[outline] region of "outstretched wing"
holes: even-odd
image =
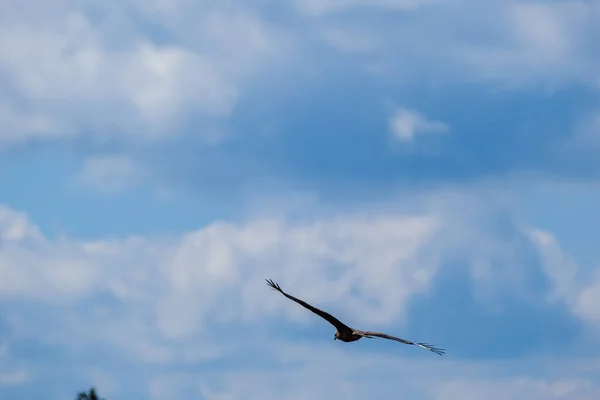
[[[358,333],[363,336],[368,337],[379,337],[383,338],[397,341],[405,344],[418,346],[433,352],[441,356],[445,355],[445,350],[436,347],[425,343],[417,343],[396,337],[381,333],[377,332],[356,331],[355,333]]]
[[[345,330],[349,330],[352,331],[352,329],[328,313],[310,305],[307,303],[284,292],[277,283],[274,282],[270,279],[266,279],[268,285],[275,290],[279,292],[289,299],[301,305],[316,314],[323,318],[333,325],[337,330],[341,332]]]

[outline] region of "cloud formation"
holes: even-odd
[[[576,400],[598,398],[600,291],[597,202],[600,59],[598,55],[600,1],[436,0],[208,1],[117,0],[0,2],[0,47],[0,398],[74,398],[77,391],[95,384],[106,399],[242,399],[385,398],[401,395],[418,400],[549,398]],[[267,289],[264,278],[275,279],[286,291],[330,312],[352,326],[430,342],[448,350],[445,358],[383,339],[345,345],[332,341],[333,328],[302,308]]]
[[[410,141],[414,140],[417,134],[428,133],[443,133],[448,132],[449,129],[447,125],[442,122],[429,120],[417,111],[405,108],[398,108],[391,118],[389,123],[393,136],[400,141]]]
[[[144,180],[145,176],[142,167],[129,157],[124,155],[106,155],[88,158],[75,178],[76,183],[94,188],[106,194],[113,194],[121,191]]]
[[[267,80],[304,79],[306,69],[295,60],[312,60],[313,71],[321,74],[328,68],[322,61],[322,44],[327,43],[342,52],[360,53],[370,50],[369,61],[353,59],[364,66],[365,77],[400,80],[431,71],[452,81],[475,79],[516,87],[541,82],[553,86],[575,81],[597,87],[599,61],[592,50],[598,33],[593,22],[600,9],[595,2],[572,1],[552,3],[505,1],[494,1],[479,7],[472,1],[445,4],[435,1],[338,1],[296,2],[294,8],[308,14],[288,13],[290,21],[273,22],[268,16],[273,4],[232,2],[228,10],[205,2],[194,4],[179,0],[166,7],[161,1],[148,3],[131,0],[110,4],[87,2],[78,5],[55,1],[33,6],[31,1],[2,6],[2,33],[13,40],[4,42],[0,50],[0,72],[5,90],[0,102],[0,119],[5,127],[0,137],[0,144],[21,143],[30,139],[73,138],[88,132],[115,140],[130,137],[140,140],[170,137],[188,126],[190,120],[206,124],[222,121],[233,112],[239,98],[251,94],[258,83],[268,84]],[[326,20],[314,19],[319,15],[366,7],[372,8],[375,13],[393,11],[403,24],[383,22],[375,25],[372,20],[354,15]],[[450,22],[446,17],[451,9],[456,11],[461,17]],[[482,31],[476,38],[465,34],[473,31]]]
[[[0,220],[2,243],[0,249],[0,297],[14,307],[3,307],[2,318],[8,326],[9,343],[17,338],[90,355],[101,367],[109,357],[113,362],[152,366],[208,365],[272,348],[264,362],[286,363],[303,353],[286,354],[286,349],[305,342],[297,336],[302,332],[339,362],[339,357],[383,357],[377,353],[385,343],[371,343],[353,347],[329,347],[331,328],[301,308],[271,293],[264,283],[265,276],[275,279],[288,291],[336,315],[353,326],[389,331],[412,339],[421,338],[448,346],[453,359],[459,359],[478,343],[457,342],[434,321],[456,313],[452,303],[434,306],[443,286],[466,282],[480,312],[511,319],[509,298],[547,310],[567,304],[571,318],[594,323],[581,309],[594,287],[580,284],[585,272],[576,267],[568,274],[555,264],[557,257],[545,258],[549,252],[561,253],[549,232],[506,226],[483,207],[473,216],[454,214],[452,204],[464,206],[469,200],[431,198],[422,213],[349,211],[330,217],[301,221],[277,218],[263,218],[237,223],[222,221],[183,234],[158,237],[128,237],[85,241],[74,238],[48,238],[22,213],[3,207]],[[221,380],[235,371],[191,385],[190,374],[138,379],[146,383],[150,398],[166,398],[192,386],[208,399],[253,390],[270,398],[280,398],[283,390],[298,390],[296,379],[307,373],[310,380],[318,380],[314,372],[294,372],[278,375],[283,386],[275,386],[269,393],[244,384],[248,370],[233,382]],[[516,380],[515,385],[532,385],[531,389],[549,396],[595,394],[599,389],[589,381],[546,384]],[[301,396],[333,394],[347,386],[349,393],[368,393],[375,382],[351,383],[352,369],[331,378],[340,387],[318,386]],[[431,393],[419,382],[414,389],[421,398],[445,399],[451,388],[461,384],[475,396],[483,383],[451,379],[439,382],[439,392]],[[387,348],[399,357],[419,357],[407,348]],[[318,353],[311,350],[300,359],[312,366]],[[550,285],[540,287],[532,274],[544,274]],[[512,338],[513,347],[529,336],[524,331],[521,338]],[[265,378],[277,373],[265,365]],[[239,330],[245,331],[243,344],[237,339]],[[467,322],[462,320],[455,332],[463,331]],[[517,314],[511,324],[524,323]],[[453,228],[462,220],[459,236]],[[433,359],[422,359],[428,365],[437,365]],[[375,354],[367,356],[367,345]],[[106,349],[97,354],[93,349]]]
[[[130,135],[142,140],[164,137],[176,132],[182,117],[191,113],[209,118],[229,115],[234,106],[239,85],[247,75],[259,70],[265,59],[277,54],[277,39],[262,22],[247,12],[225,18],[222,12],[203,5],[190,9],[183,1],[163,9],[157,1],[150,6],[135,1],[104,4],[91,2],[78,4],[50,1],[41,6],[29,1],[13,5],[3,4],[2,9],[2,35],[13,38],[0,46],[0,62],[4,84],[7,89],[0,100],[7,129],[3,129],[2,141],[22,141],[27,139],[81,135],[82,131],[117,138]],[[203,16],[184,22],[186,11],[198,11]],[[161,28],[171,32],[171,40],[160,40]],[[140,19],[154,28],[139,24]]]

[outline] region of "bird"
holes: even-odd
[[[334,326],[336,329],[334,336],[334,341],[339,340],[343,342],[354,342],[364,337],[371,339],[377,337],[393,340],[409,345],[414,345],[423,348],[441,356],[445,355],[445,350],[429,344],[420,342],[418,343],[385,334],[384,333],[368,331],[363,331],[351,328],[330,314],[315,307],[299,299],[284,292],[279,285],[270,279],[266,279],[268,285],[273,289],[279,292],[289,299],[301,305],[324,319]]]

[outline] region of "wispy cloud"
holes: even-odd
[[[596,274],[581,291],[575,301],[575,310],[582,318],[600,328],[600,307],[598,306],[600,299],[600,269]]]
[[[417,135],[429,133],[445,133],[449,131],[449,127],[445,123],[438,121],[428,119],[418,111],[400,107],[395,111],[389,122],[390,129],[394,138],[400,141],[413,141]]]
[[[20,385],[28,381],[29,377],[25,371],[17,371],[13,372],[9,372],[5,373],[0,371],[0,386],[5,386]]]
[[[594,2],[568,1],[554,3],[532,2],[506,2],[506,8],[498,10],[500,18],[504,19],[505,24],[496,25],[497,33],[502,40],[495,44],[477,45],[465,43],[458,46],[457,53],[465,62],[479,79],[500,82],[509,87],[521,87],[545,80],[547,86],[554,88],[574,80],[593,85],[598,78],[598,74],[593,66],[599,66],[600,60],[590,52],[593,40],[598,34],[593,27],[594,16],[600,12]],[[535,21],[531,20],[535,14]]]
[[[439,0],[375,0],[371,1],[361,0],[309,0],[303,1],[299,0],[295,0],[294,4],[298,10],[312,16],[320,16],[343,11],[354,8],[372,8],[381,9],[387,11],[409,11],[430,3],[434,3]]]
[[[127,188],[140,183],[146,178],[144,169],[130,157],[123,155],[105,155],[91,157],[87,159],[75,178],[75,182],[81,185],[87,186],[106,194],[115,194]]]

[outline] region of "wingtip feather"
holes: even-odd
[[[268,285],[273,289],[281,292],[282,291],[279,285],[276,283],[271,279],[264,279],[266,280]]]
[[[445,349],[438,348],[434,345],[432,345],[425,343],[418,343],[419,346],[435,353],[441,356],[442,356],[446,353]]]

